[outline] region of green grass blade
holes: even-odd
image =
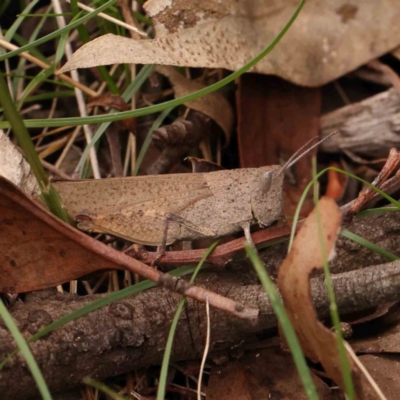
[[[376,215],[380,215],[388,212],[399,211],[399,210],[397,207],[387,206],[384,207],[379,207],[372,209],[368,209],[360,211],[356,216],[359,220],[359,218],[363,218],[367,216]]]
[[[66,211],[62,206],[60,198],[50,183],[47,175],[40,161],[31,138],[18,112],[12,99],[7,85],[1,73],[0,74],[0,103],[3,107],[4,113],[7,118],[11,123],[14,133],[34,174],[42,193],[43,197],[51,211],[61,219],[67,222],[72,222]]]
[[[161,368],[158,388],[157,393],[157,400],[165,400],[165,392],[167,381],[167,376],[171,352],[176,329],[178,322],[184,306],[186,302],[186,297],[183,297],[180,302],[171,325],[170,330],[165,349]],[[190,280],[190,283],[193,283],[197,275],[205,261],[209,255],[214,249],[218,243],[216,240],[204,253],[202,258],[196,268]]]
[[[9,29],[8,29],[6,34],[4,35],[4,39],[10,43],[15,33],[18,29],[23,21],[24,21],[25,17],[20,15],[14,22]],[[32,9],[39,1],[40,0],[34,0],[28,4],[25,8],[22,13],[29,13]]]
[[[49,60],[36,48],[32,48],[31,50],[30,48],[30,54],[34,56],[45,63],[48,64]],[[15,33],[13,39],[19,46],[24,46],[31,42],[29,41],[31,40],[27,40],[23,37],[17,33]]]
[[[27,60],[25,58],[21,57],[18,63],[18,65],[15,71],[15,77],[13,78],[12,85],[12,89],[15,97],[17,93],[18,83],[20,78],[18,78],[24,74],[24,71]],[[33,42],[37,37],[44,24],[47,19],[47,12],[40,20],[38,24],[37,23],[30,37],[29,38],[29,42]],[[52,5],[50,5],[47,9],[46,11],[48,12],[52,9]]]
[[[274,284],[268,275],[262,263],[254,249],[247,244],[245,246],[247,254],[254,268],[257,273],[261,283],[269,297],[272,306],[280,324],[293,358],[295,365],[300,377],[307,395],[310,400],[316,400],[319,398],[303,353],[299,341],[284,307],[282,301]]]
[[[266,48],[250,61],[241,68],[216,83],[206,87],[200,90],[178,98],[159,104],[134,110],[115,113],[111,113],[106,115],[82,117],[58,118],[54,118],[51,120],[44,119],[28,120],[24,121],[27,127],[34,128],[73,126],[117,121],[129,118],[134,118],[150,114],[157,112],[161,112],[169,108],[173,108],[183,104],[194,100],[219,89],[231,82],[250,69],[255,65],[270,52],[272,51],[286,33],[297,17],[306,1],[301,0],[295,11],[289,20],[280,32]],[[0,129],[6,129],[9,127],[7,122],[0,122]],[[0,61],[3,59],[0,56]]]
[[[49,67],[48,69],[44,70],[41,71],[38,75],[33,78],[25,88],[21,96],[16,103],[17,109],[20,111],[28,96],[36,87],[42,83],[47,80],[48,77],[54,73],[54,67]]]
[[[4,14],[6,10],[9,6],[11,2],[11,0],[3,0],[1,4],[0,2],[0,17]]]
[[[72,90],[59,90],[61,91],[51,92],[45,92],[38,94],[30,96],[27,96],[24,101],[24,103],[28,103],[44,101],[45,100],[58,98],[75,97],[75,92]]]
[[[389,261],[392,261],[399,260],[400,258],[394,254],[367,240],[360,236],[349,231],[344,229],[343,231],[342,229],[341,235],[363,246],[384,257]]]
[[[17,15],[19,16],[36,18],[39,17],[68,17],[72,16],[72,14],[71,12],[59,13],[53,13],[45,12],[47,13],[41,13],[27,14],[23,13]]]
[[[173,109],[166,109],[161,113],[153,123],[148,132],[138,155],[132,175],[135,176],[138,174],[141,164],[148,149],[152,141],[152,136],[154,131],[159,128],[159,127],[172,110]]]
[[[22,354],[26,361],[27,365],[31,372],[39,390],[43,399],[46,400],[51,400],[52,398],[42,374],[31,352],[27,343],[20,332],[7,309],[0,299],[0,315],[15,341]]]
[[[137,75],[135,79],[130,84],[125,91],[122,96],[125,102],[129,102],[129,101],[138,90],[152,72],[154,67],[153,65],[145,65],[140,71]],[[88,157],[89,153],[91,149],[98,141],[107,129],[111,122],[104,122],[98,129],[90,142],[86,147],[77,168],[82,179],[84,171],[83,167]],[[115,110],[111,110],[108,115],[114,111]]]
[[[128,397],[120,395],[102,383],[90,378],[87,377],[83,379],[83,383],[96,389],[103,392],[113,399],[116,400],[128,400],[132,397]]]
[[[58,37],[64,33],[70,31],[75,28],[79,26],[86,21],[92,18],[109,7],[115,4],[117,0],[110,0],[95,10],[82,17],[63,28],[57,30],[45,36],[17,49],[0,56],[0,61],[3,61],[9,58],[17,55],[22,52],[27,51],[31,49]]]

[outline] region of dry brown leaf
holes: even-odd
[[[230,134],[232,130],[234,121],[234,114],[231,105],[223,95],[217,92],[212,93],[185,104],[188,108],[196,110],[212,118],[221,128],[224,132],[226,140],[228,143],[230,139]],[[176,97],[182,97],[205,87],[203,84],[187,78],[178,72],[175,68],[167,66],[157,66],[156,71],[167,77],[171,82]]]
[[[0,223],[2,230],[0,237],[0,292],[18,293],[36,290],[54,286],[72,280],[89,273],[98,270],[116,267],[113,263],[92,252],[85,247],[88,241],[96,241],[58,220],[47,211],[25,198],[17,189],[4,179],[0,179]]]
[[[158,271],[150,270],[143,264],[80,232],[56,218],[46,209],[26,197],[16,186],[0,176],[0,225],[2,229],[0,237],[0,292],[17,293],[31,291],[54,286],[77,278],[94,271],[105,269],[123,269],[132,270],[136,267],[144,267],[143,272],[148,271],[153,277],[148,278],[157,281]]]
[[[210,378],[207,389],[207,400],[253,400],[250,392],[249,385],[244,369],[239,362],[232,362],[222,367],[218,367],[211,369]]]
[[[17,186],[28,196],[32,198],[36,197],[41,193],[36,179],[32,172],[30,167],[22,155],[4,132],[0,129],[0,175],[14,183]]]
[[[240,85],[237,97],[238,121],[238,137],[241,168],[254,168],[269,165],[282,164],[307,142],[319,135],[319,122],[321,99],[320,89],[306,88],[295,85],[273,76],[265,76],[258,74],[246,74],[240,78]],[[312,157],[318,153],[315,148],[299,160],[287,173],[288,177],[284,181],[284,202],[283,207],[284,215],[291,216],[295,213],[297,206],[306,186],[312,177]],[[312,193],[308,193],[302,208],[302,215],[306,217],[313,208],[313,202]]]
[[[338,201],[342,199],[345,193],[348,181],[348,177],[345,175],[338,172],[334,170],[328,170],[327,175],[328,180],[327,185],[325,193],[326,196]],[[330,163],[330,167],[340,168],[340,165],[334,162]]]
[[[207,388],[207,400],[242,400],[287,399],[305,400],[308,399],[294,364],[292,357],[289,353],[285,353],[277,347],[272,348],[258,350],[260,351],[246,353],[240,360],[240,362],[232,362],[220,367],[216,367],[211,369],[209,384]],[[319,399],[324,400],[335,399],[328,386],[312,373],[312,377],[316,386]]]
[[[324,257],[320,236],[322,236],[323,245],[327,255],[334,254],[334,246],[341,222],[341,212],[333,199],[323,197],[301,227],[296,237],[291,250],[279,269],[278,284],[285,306],[305,354],[314,361],[322,364],[327,374],[344,390],[344,385],[336,335],[319,321],[311,300],[309,278],[311,272],[315,269],[322,269]],[[376,394],[370,393],[371,389],[363,374],[348,355],[349,364],[351,368],[353,381],[357,393],[360,398],[377,398]],[[319,212],[320,231],[317,216]]]
[[[265,46],[273,40],[291,16],[298,1],[283,1],[268,2],[261,0],[249,0],[239,2],[232,0],[222,2],[217,0],[200,1],[168,0],[150,0],[145,5],[146,12],[152,19],[156,32],[156,38],[152,40],[135,40],[109,34],[96,39],[80,48],[59,72],[65,72],[73,69],[120,63],[158,64],[197,67],[222,68],[236,70],[258,54]],[[268,74],[273,74],[295,83],[308,86],[320,86],[345,74],[393,49],[400,44],[400,10],[397,0],[383,0],[379,2],[354,0],[350,3],[329,0],[325,1],[309,0],[292,27],[279,44],[279,48],[257,64],[253,71]]]

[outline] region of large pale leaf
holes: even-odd
[[[221,1],[217,0],[200,1],[190,0],[149,0],[144,7],[153,21],[157,37],[152,40],[135,40],[109,34],[101,37],[83,46],[63,68],[62,72],[79,68],[120,63],[158,64],[218,68],[236,70],[260,52],[277,34],[289,19],[298,1],[277,0],[270,2],[262,0]],[[386,0],[376,1],[354,0],[350,3],[334,0],[309,0],[292,27],[282,40],[277,49],[255,66],[254,71],[267,74],[274,74],[300,85],[319,86],[336,78],[397,47],[400,43],[400,9],[398,0]]]

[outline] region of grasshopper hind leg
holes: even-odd
[[[158,254],[156,258],[152,263],[153,267],[162,257],[166,251],[166,247],[168,239],[168,233],[171,222],[175,223],[187,229],[192,232],[194,237],[199,236],[197,235],[208,237],[206,236],[212,237],[216,234],[214,231],[201,227],[195,224],[190,221],[175,214],[166,214],[165,216],[164,223],[162,241],[160,246],[158,246],[157,251]],[[175,238],[172,242],[176,240]]]
[[[249,223],[243,226],[244,235],[245,234],[246,241],[258,254],[257,249],[253,241],[250,230],[250,223]]]
[[[166,250],[168,234],[169,223],[173,220],[173,216],[168,214],[165,219],[164,224],[162,241],[160,245],[158,246],[157,247],[157,255],[156,257],[151,264],[151,266],[156,267],[157,264],[163,256],[165,254]]]

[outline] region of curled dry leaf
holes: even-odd
[[[234,119],[233,109],[227,100],[221,93],[215,92],[184,104],[189,108],[193,109],[202,113],[213,119],[221,128],[224,132],[226,141],[229,142],[231,132],[233,127]],[[204,88],[204,85],[200,83],[185,77],[172,67],[166,66],[157,66],[156,71],[167,77],[171,82],[176,97],[181,97]]]
[[[101,37],[83,46],[59,72],[65,72],[73,69],[121,63],[157,64],[217,68],[236,70],[258,54],[263,48],[275,38],[292,14],[297,1],[283,1],[267,2],[262,0],[234,1],[217,1],[150,0],[145,5],[146,12],[152,19],[156,32],[156,38],[152,40],[134,40],[110,34]],[[342,4],[335,0],[320,1],[309,0],[292,27],[279,44],[279,50],[273,52],[255,66],[254,71],[266,74],[273,74],[298,84],[308,86],[320,86],[345,74],[391,50],[400,44],[400,10],[397,0],[384,0],[377,2],[358,0]]]
[[[21,189],[27,196],[36,198],[40,193],[40,190],[36,179],[32,172],[31,168],[22,155],[4,132],[0,129],[0,176],[1,176],[9,180]]]
[[[316,268],[322,269],[324,258],[321,239],[327,255],[333,254],[336,239],[341,223],[341,213],[334,200],[323,196],[316,207],[303,224],[297,235],[290,252],[280,267],[278,278],[278,285],[287,311],[305,354],[315,362],[320,362],[328,375],[344,390],[341,362],[339,356],[336,334],[329,330],[319,321],[311,300],[309,278],[311,272]],[[363,394],[367,398],[377,398],[375,394],[369,394],[371,389],[358,367],[354,364],[348,351],[348,358],[357,395]],[[319,221],[321,225],[321,229],[319,229]]]

